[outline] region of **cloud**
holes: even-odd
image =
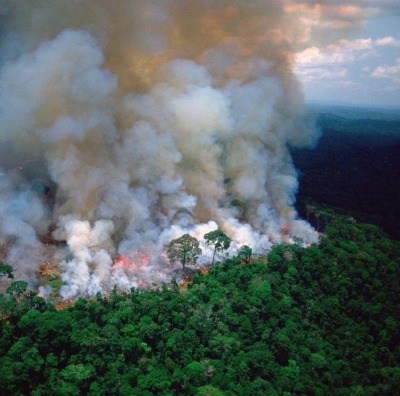
[[[368,51],[373,49],[373,41],[370,37],[366,39],[348,40],[343,39],[339,40],[334,44],[329,45],[324,48],[320,48],[313,46],[308,48],[296,54],[296,63],[302,65],[308,65],[312,66],[321,65],[329,65],[350,62],[354,60],[356,56],[360,56],[356,52]]]
[[[286,0],[285,12],[286,18],[296,20],[296,24],[292,23],[292,44],[294,49],[295,73],[303,84],[306,97],[311,98],[335,97],[335,99],[355,102],[374,103],[378,100],[383,104],[395,105],[399,102],[398,71],[396,59],[400,56],[400,38],[396,23],[400,14],[400,2],[396,0]],[[390,95],[379,95],[383,91],[390,92]]]
[[[296,59],[296,63],[299,65],[303,65],[312,67],[316,67],[318,65],[330,65],[336,63],[340,63],[344,60],[342,54],[338,53],[330,53],[322,50],[316,46],[312,46],[297,54]]]
[[[367,58],[373,54],[374,46],[374,41],[370,38],[352,40],[340,39],[333,44],[323,47],[311,46],[296,54],[295,60],[296,64],[296,73],[303,83],[314,81],[326,82],[326,80],[341,80],[347,78],[349,74],[349,69],[354,62],[358,59]]]
[[[373,40],[370,38],[365,38],[363,39],[348,40],[344,39],[339,40],[337,44],[332,46],[330,47],[339,51],[341,50],[346,51],[358,51],[369,50],[373,48]]]
[[[329,0],[286,0],[284,9],[287,20],[294,19],[296,23],[291,23],[292,43],[296,48],[318,42],[327,44],[335,40],[352,31],[365,27],[371,18],[383,16],[400,16],[400,2],[397,0],[337,0],[333,1]]]
[[[354,4],[351,2],[345,2],[337,1],[333,4],[327,1],[316,1],[310,0],[306,1],[290,0],[286,3],[285,10],[285,14],[288,19],[296,20],[296,24],[292,24],[292,31],[293,35],[292,42],[294,46],[299,46],[316,41],[325,41],[329,38],[338,38],[346,31],[362,26],[366,19],[366,13],[364,8],[358,4]]]
[[[400,5],[398,0],[336,0],[334,2],[330,0],[293,0],[288,3],[303,7],[307,7],[321,10],[327,14],[335,15],[337,17],[342,17],[359,16],[366,12],[369,14],[373,13],[384,14],[400,14]]]
[[[300,14],[308,18],[309,21],[318,21],[320,27],[328,28],[345,29],[357,26],[365,19],[365,13],[363,7],[358,4],[354,4],[347,2],[343,2],[337,1],[334,3],[326,1],[312,1],[314,0],[302,1],[295,0],[293,1],[289,1],[285,11],[290,14]]]
[[[343,67],[339,67],[332,69],[321,67],[315,67],[306,69],[308,68],[302,70],[298,70],[298,75],[302,82],[306,83],[314,81],[321,81],[321,85],[322,84],[326,85],[330,81],[334,80],[337,83],[341,79],[348,77],[348,69]]]
[[[375,39],[369,37],[350,40],[346,39],[339,39],[330,45],[311,46],[297,53],[295,57],[295,71],[305,90],[306,96],[322,98],[327,97],[334,97],[341,101],[346,97],[356,102],[362,100],[366,101],[392,104],[398,101],[400,81],[400,65],[399,48],[400,40],[390,35]],[[387,94],[381,97],[383,92]]]
[[[355,68],[364,72],[368,72],[372,69],[371,65],[363,63],[374,59],[378,59],[382,56],[379,50],[388,47],[395,47],[400,46],[400,41],[391,36],[388,36],[375,40],[371,38],[362,38],[353,40],[341,39],[332,44],[323,47],[311,46],[297,53],[295,57],[296,69],[296,73],[304,83],[306,81],[338,78],[347,77],[349,68]],[[391,78],[397,74],[397,64],[393,66],[383,65],[375,68],[371,75],[377,78]]]
[[[359,0],[359,2],[364,2],[366,7],[368,7],[369,11],[371,14],[380,15],[388,15],[395,16],[395,15],[399,16],[400,14],[400,4],[398,0],[380,0],[379,2],[375,0],[369,0],[365,1],[363,0]]]
[[[384,47],[389,46],[396,47],[400,47],[400,39],[397,39],[392,36],[389,36],[376,40],[376,45],[379,47]]]
[[[388,64],[378,66],[372,71],[371,76],[371,77],[381,79],[389,79],[395,84],[400,84],[400,59],[399,57],[394,65],[386,65]]]

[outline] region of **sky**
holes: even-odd
[[[298,17],[300,12],[302,21],[308,28],[309,35],[298,42],[295,51],[295,72],[303,86],[306,102],[322,101],[343,104],[352,104],[364,106],[389,107],[400,108],[400,0],[382,0],[369,1],[365,0],[319,2],[311,1],[293,2],[292,12]]]

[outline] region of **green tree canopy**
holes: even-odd
[[[13,267],[10,265],[6,263],[0,261],[0,277],[7,275],[7,277],[12,279],[14,277],[13,274]]]
[[[204,239],[205,239],[207,245],[213,245],[214,247],[214,251],[213,255],[212,264],[214,263],[215,257],[216,252],[221,252],[226,250],[230,247],[231,239],[219,229],[218,229],[214,231],[212,231],[204,235]]]
[[[252,250],[248,245],[244,245],[239,249],[238,254],[238,255],[242,260],[243,262],[248,263],[249,263],[252,255]]]
[[[12,296],[18,297],[26,291],[28,287],[28,283],[22,280],[16,280],[18,281],[14,281],[6,290],[7,294],[11,295]]]
[[[400,242],[387,239],[385,235],[370,225],[363,225],[343,216],[332,214],[319,244],[303,247],[286,243],[274,246],[268,256],[257,256],[250,265],[244,265],[240,256],[226,259],[206,272],[193,274],[191,282],[181,288],[176,281],[153,289],[134,289],[122,294],[114,288],[108,296],[99,294],[87,299],[80,297],[74,304],[59,310],[30,290],[23,292],[27,283],[13,283],[9,293],[0,294],[0,395],[65,396],[69,395],[110,396],[124,395],[141,396],[164,395],[168,396],[297,395],[400,395],[400,355],[398,331],[400,325],[398,283],[400,276]]]
[[[196,263],[198,258],[202,252],[201,248],[199,247],[199,243],[197,239],[193,237],[188,234],[185,234],[180,237],[171,241],[168,246],[167,253],[168,259],[173,263],[180,262],[185,270],[186,265],[192,265]]]

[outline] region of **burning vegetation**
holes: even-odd
[[[234,254],[245,244],[256,253],[267,252],[274,243],[300,238],[306,243],[318,241],[318,235],[308,223],[298,218],[293,205],[298,178],[291,160],[289,146],[303,146],[315,141],[315,128],[304,119],[301,90],[292,69],[293,22],[285,19],[285,4],[276,1],[252,2],[206,1],[143,1],[133,2],[96,0],[79,7],[73,2],[11,2],[3,9],[0,66],[0,257],[13,265],[17,275],[34,287],[46,288],[46,281],[59,271],[59,293],[63,299],[107,293],[115,286],[121,290],[169,281],[181,264],[166,259],[166,250],[171,241],[188,234],[199,241],[202,254],[198,259],[199,266],[211,262],[218,251],[203,240],[203,235],[219,229],[233,241],[226,253]]]

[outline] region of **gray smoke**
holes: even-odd
[[[292,55],[288,38],[290,29],[281,1],[220,1],[160,0],[154,1],[63,0],[14,1],[0,4],[3,22],[0,67],[0,140],[1,147],[0,196],[0,239],[4,258],[17,269],[17,274],[39,287],[40,280],[35,280],[36,269],[46,260],[56,260],[61,269],[63,298],[107,292],[115,285],[122,289],[168,280],[173,270],[165,258],[164,249],[170,240],[187,232],[201,240],[205,233],[219,227],[233,239],[232,252],[246,243],[259,253],[268,250],[272,244],[298,236],[308,243],[317,241],[317,234],[307,223],[297,218],[294,206],[297,178],[287,146],[308,145],[315,137],[314,129],[305,124],[302,114],[303,95],[292,70]],[[210,253],[204,245],[203,262],[207,262]]]

